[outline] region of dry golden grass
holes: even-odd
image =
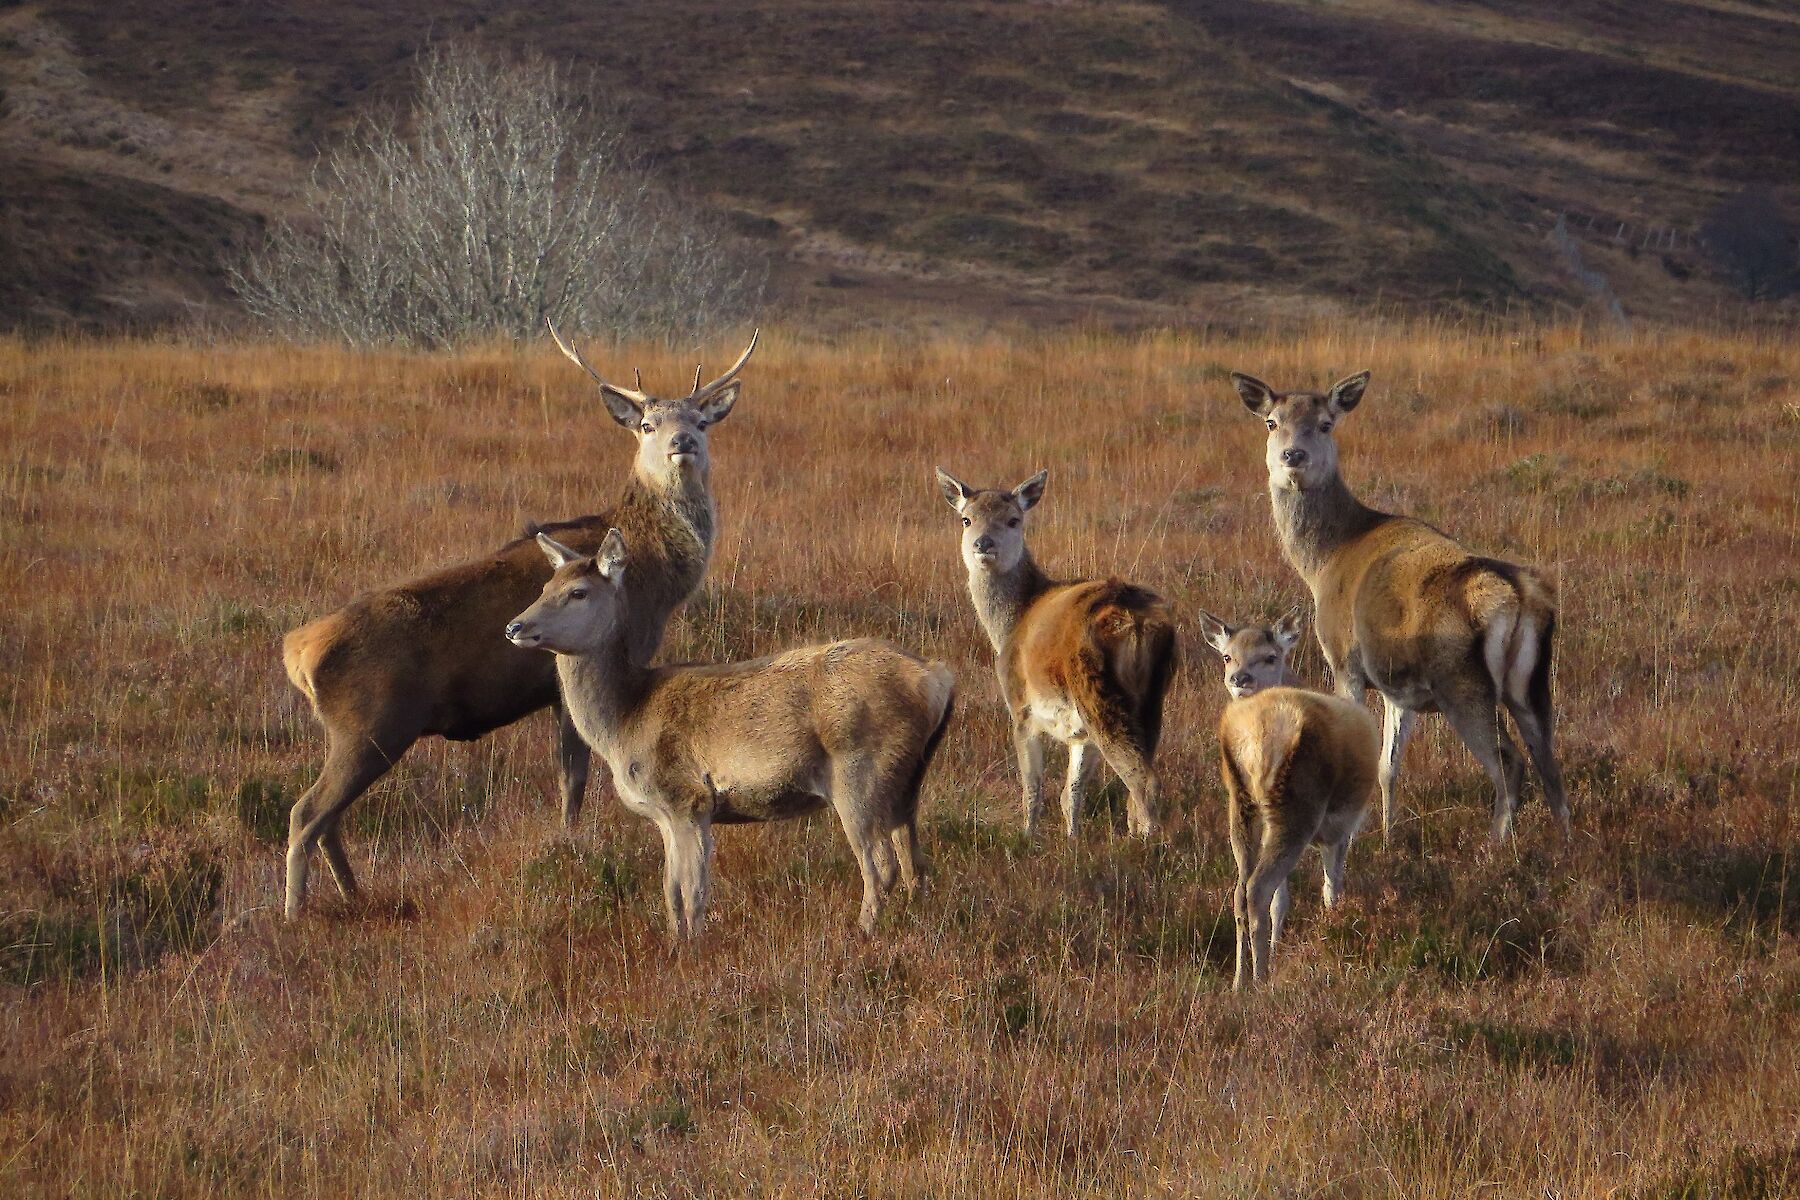
[[[363,589],[497,544],[527,519],[591,511],[608,501],[630,452],[577,373],[552,355],[356,356],[321,350],[0,341],[0,996],[0,1195],[821,1195],[1751,1196],[1800,1190],[1796,818],[1800,346],[1774,338],[1334,327],[1290,338],[1209,342],[1174,336],[912,341],[770,337],[713,449],[725,528],[708,589],[677,626],[669,654],[717,659],[840,634],[882,634],[956,664],[964,703],[927,787],[925,832],[934,888],[865,943],[854,937],[855,871],[831,823],[722,831],[714,923],[697,953],[664,948],[653,831],[598,797],[574,842],[559,835],[544,716],[470,746],[424,745],[353,811],[350,844],[371,895],[347,907],[322,879],[307,919],[287,926],[275,914],[285,807],[312,779],[322,742],[277,662],[279,633]],[[1236,366],[1288,386],[1364,367],[1376,382],[1343,436],[1347,477],[1365,498],[1438,520],[1476,547],[1549,565],[1564,592],[1557,690],[1577,836],[1564,848],[1533,795],[1512,845],[1485,847],[1487,789],[1474,762],[1433,718],[1408,754],[1401,838],[1357,845],[1345,907],[1325,917],[1308,862],[1272,993],[1229,993],[1228,857],[1210,733],[1221,697],[1212,656],[1191,638],[1163,758],[1174,829],[1154,846],[1128,842],[1116,784],[1079,843],[1023,844],[988,654],[962,590],[954,522],[931,485],[933,462],[987,484],[1052,470],[1033,545],[1056,572],[1118,572],[1163,590],[1180,610],[1269,615],[1303,594],[1278,554],[1262,488],[1261,433],[1223,379]],[[671,387],[691,363],[639,347],[594,355]]]

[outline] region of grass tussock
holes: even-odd
[[[1337,325],[1290,337],[1211,341],[1171,335],[819,340],[774,330],[713,446],[723,531],[708,586],[671,630],[668,657],[728,658],[851,633],[882,635],[952,662],[963,701],[927,786],[922,819],[932,885],[864,943],[852,935],[857,874],[832,823],[721,830],[713,925],[702,947],[673,954],[662,942],[658,840],[597,789],[575,838],[559,833],[548,719],[538,717],[472,745],[424,744],[351,812],[346,838],[369,895],[340,902],[321,869],[308,919],[285,925],[275,913],[288,808],[311,781],[323,747],[277,660],[281,632],[366,588],[497,545],[527,521],[597,510],[615,490],[630,447],[568,364],[548,354],[360,355],[292,348],[0,342],[0,912],[0,1190],[10,1195],[369,1194],[1462,1196],[1484,1186],[1523,1196],[1771,1196],[1796,1188],[1791,1103],[1800,985],[1796,804],[1800,351],[1782,339],[1675,332],[1617,341],[1563,328],[1520,333]],[[1367,365],[1376,383],[1341,435],[1346,475],[1362,496],[1442,523],[1475,547],[1547,566],[1562,590],[1555,692],[1577,832],[1564,846],[1533,796],[1511,845],[1485,845],[1487,788],[1472,760],[1434,718],[1409,748],[1397,839],[1357,845],[1343,907],[1322,912],[1316,863],[1305,863],[1271,993],[1231,995],[1230,864],[1211,734],[1222,695],[1214,657],[1190,636],[1162,752],[1171,830],[1154,845],[1127,841],[1117,787],[1102,790],[1079,840],[1023,840],[989,650],[969,610],[933,463],[986,485],[1052,472],[1031,536],[1040,560],[1064,575],[1120,573],[1194,609],[1268,618],[1304,596],[1276,548],[1262,485],[1262,434],[1224,378],[1239,367],[1284,386],[1322,383]],[[661,347],[593,348],[595,361],[671,388],[693,364]]]

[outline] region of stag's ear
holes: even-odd
[[[643,418],[643,407],[634,399],[623,391],[603,382],[599,385],[601,398],[608,412],[617,423],[636,433]]]
[[[1207,643],[1223,656],[1235,631],[1235,630],[1220,619],[1208,612],[1201,610],[1199,614],[1202,636]]]
[[[1280,618],[1271,629],[1278,646],[1285,652],[1291,649],[1299,640],[1305,621],[1304,605],[1296,605]]]
[[[609,530],[596,555],[596,562],[600,574],[615,584],[622,578],[626,561],[626,546],[621,532],[614,528]]]
[[[1270,386],[1255,377],[1237,372],[1232,372],[1231,379],[1245,406],[1253,413],[1260,417],[1266,417],[1273,408],[1276,400],[1275,392]]]
[[[1022,510],[1028,510],[1041,502],[1047,481],[1047,469],[1038,472],[1015,488],[1012,493]]]
[[[1370,379],[1370,371],[1364,370],[1339,381],[1332,386],[1327,396],[1328,406],[1333,413],[1340,414],[1349,412],[1357,406]]]
[[[568,563],[580,560],[586,556],[571,548],[558,542],[543,532],[538,532],[535,536],[538,544],[554,568],[560,568]]]
[[[975,494],[974,490],[938,466],[935,471],[939,488],[946,501],[952,508],[960,513],[965,503]]]
[[[709,427],[724,419],[729,413],[738,399],[741,382],[734,380],[721,388],[701,402],[699,409],[703,429]]]

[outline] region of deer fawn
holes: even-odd
[[[515,647],[499,634],[505,621],[538,594],[550,572],[529,534],[483,557],[365,596],[286,635],[282,651],[288,677],[309,701],[327,733],[327,760],[316,782],[291,809],[285,904],[287,917],[296,917],[304,904],[311,851],[319,844],[341,892],[353,896],[357,884],[340,840],[343,812],[423,735],[470,741],[558,701],[556,673],[547,658]],[[628,530],[641,550],[633,581],[633,616],[626,636],[634,656],[645,662],[654,654],[671,616],[702,582],[711,553],[717,517],[710,485],[708,430],[730,412],[740,389],[736,378],[755,348],[756,336],[727,374],[677,400],[666,400],[608,383],[552,328],[558,347],[594,379],[609,415],[636,435],[638,455],[616,504],[606,512],[544,527],[571,545],[593,549],[613,525]],[[589,754],[568,714],[559,707],[559,763],[564,822],[571,829],[578,818],[589,769]]]
[[[606,760],[625,806],[658,824],[665,847],[665,895],[671,932],[678,939],[699,933],[708,896],[714,824],[793,819],[832,806],[861,867],[864,889],[859,925],[872,933],[883,897],[899,876],[910,893],[917,881],[916,815],[920,785],[952,712],[954,680],[945,664],[923,661],[885,642],[866,639],[805,647],[751,662],[648,668],[632,652],[630,632],[635,595],[625,581],[638,569],[619,531],[613,529],[591,557],[540,534],[537,542],[555,568],[539,599],[505,628],[506,637],[517,646],[553,651],[565,703],[581,735]]]
[[[1403,750],[1418,713],[1440,711],[1484,766],[1496,790],[1491,831],[1497,841],[1511,833],[1525,765],[1503,726],[1499,706],[1510,712],[1542,780],[1547,802],[1567,835],[1570,818],[1552,740],[1551,672],[1557,601],[1552,581],[1533,568],[1475,555],[1424,521],[1372,510],[1354,497],[1341,479],[1332,430],[1359,402],[1370,375],[1365,371],[1341,380],[1325,393],[1276,391],[1257,379],[1238,373],[1232,379],[1245,405],[1267,423],[1266,461],[1275,520],[1285,555],[1303,577],[1314,597],[1318,636],[1340,696],[1359,700],[1372,685],[1385,704],[1380,774],[1383,838],[1390,837],[1395,811],[1394,787]]]
[[[1161,729],[1164,700],[1177,663],[1176,631],[1165,601],[1153,593],[1120,580],[1056,582],[1039,570],[1026,545],[1023,518],[1042,498],[1048,472],[1041,471],[1012,491],[971,488],[939,468],[935,474],[943,496],[962,519],[962,553],[976,613],[994,647],[1002,696],[1010,717],[1022,784],[1026,833],[1033,834],[1041,811],[1045,736],[1053,737],[1068,746],[1068,771],[1062,798],[1065,832],[1073,837],[1096,758],[1103,757],[1130,790],[1129,825],[1133,834],[1148,835],[1158,829],[1160,817],[1158,782],[1153,763]]]
[[[1285,660],[1300,636],[1303,616],[1295,609],[1271,627],[1234,627],[1207,612],[1200,613],[1203,637],[1223,658],[1226,688],[1233,699],[1224,709],[1219,726],[1221,773],[1228,797],[1229,834],[1238,872],[1233,897],[1237,949],[1234,988],[1267,982],[1273,952],[1290,906],[1289,877],[1308,845],[1320,846],[1324,868],[1323,902],[1330,908],[1342,894],[1345,863],[1351,843],[1366,816],[1375,786],[1378,736],[1375,721],[1361,703],[1290,686]],[[1252,846],[1248,821],[1253,814],[1260,824],[1260,839]]]

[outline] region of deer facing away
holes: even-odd
[[[1395,813],[1395,784],[1404,747],[1418,714],[1440,710],[1486,770],[1496,791],[1490,831],[1497,841],[1512,832],[1525,763],[1502,723],[1500,707],[1511,714],[1541,779],[1548,805],[1567,834],[1569,814],[1554,748],[1550,682],[1556,614],[1555,585],[1536,569],[1474,554],[1422,520],[1372,510],[1352,495],[1340,476],[1333,428],[1360,400],[1370,375],[1365,371],[1341,380],[1325,392],[1278,392],[1250,375],[1232,375],[1242,402],[1267,425],[1266,464],[1276,526],[1286,557],[1304,578],[1315,600],[1316,631],[1340,696],[1359,700],[1371,685],[1381,694],[1384,710],[1380,776],[1384,838],[1390,836]]]
[[[1116,579],[1057,582],[1041,572],[1025,543],[1024,518],[1041,501],[1048,474],[1042,471],[1012,490],[972,488],[939,468],[936,473],[942,495],[962,520],[961,548],[976,613],[994,647],[1003,700],[1008,710],[1022,782],[1025,830],[1032,835],[1041,812],[1045,738],[1054,738],[1068,746],[1068,771],[1062,798],[1065,832],[1073,837],[1096,761],[1102,756],[1129,790],[1129,829],[1146,836],[1160,827],[1160,800],[1154,758],[1160,736],[1164,702],[1178,659],[1175,627],[1166,603],[1154,593]]]
[[[1301,634],[1302,618],[1297,609],[1270,627],[1232,626],[1209,613],[1200,613],[1203,637],[1222,657],[1227,691],[1234,699],[1224,708],[1219,725],[1221,772],[1228,799],[1228,831],[1238,872],[1232,895],[1237,945],[1235,988],[1267,982],[1273,953],[1290,906],[1289,877],[1309,845],[1320,846],[1324,868],[1323,903],[1332,907],[1341,895],[1348,850],[1367,813],[1375,787],[1378,733],[1374,719],[1361,703],[1290,686],[1285,660]],[[1252,841],[1251,820],[1260,828]]]
[[[859,925],[872,933],[884,895],[899,877],[911,893],[918,877],[916,818],[920,785],[950,717],[955,682],[947,665],[921,660],[885,642],[867,639],[804,647],[759,660],[716,665],[644,666],[631,654],[629,632],[634,597],[627,582],[637,567],[616,529],[590,557],[540,533],[538,543],[555,568],[539,599],[505,628],[514,645],[553,652],[565,702],[582,737],[606,760],[625,806],[658,825],[665,847],[665,898],[671,932],[678,939],[699,933],[709,893],[714,824],[783,820],[834,808],[861,869],[864,889]]]
[[[290,919],[303,908],[312,849],[320,845],[341,892],[354,895],[357,883],[340,840],[343,812],[423,735],[470,741],[558,701],[556,674],[546,656],[519,649],[500,635],[503,624],[539,593],[550,572],[534,539],[526,535],[482,557],[370,594],[288,633],[282,646],[285,669],[325,727],[328,753],[320,776],[291,809],[285,904]],[[601,514],[545,526],[566,544],[593,550],[612,526],[627,530],[639,548],[628,642],[640,661],[652,657],[673,614],[703,581],[718,521],[711,489],[708,430],[730,412],[741,387],[736,377],[755,348],[756,337],[727,374],[679,399],[665,400],[606,382],[552,329],[560,349],[595,379],[608,414],[637,437],[637,455],[615,506]],[[564,823],[572,829],[579,817],[591,757],[566,711],[559,709],[558,756]]]

